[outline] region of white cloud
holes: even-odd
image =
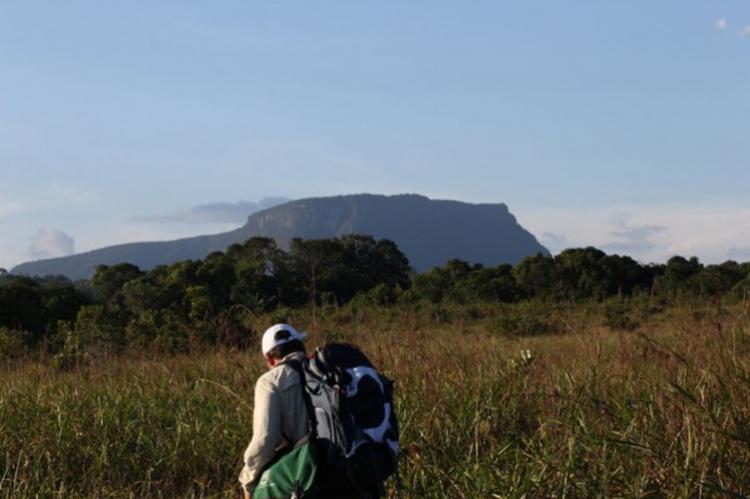
[[[740,36],[745,37],[750,37],[750,26],[745,26],[740,32]]]
[[[545,246],[548,250],[554,254],[559,252],[569,246],[569,242],[567,238],[564,234],[555,233],[551,232],[543,232],[539,238],[540,243]]]
[[[282,197],[266,197],[257,202],[247,201],[239,201],[235,203],[220,202],[198,205],[186,210],[164,215],[141,216],[131,218],[129,222],[162,223],[212,224],[241,224],[245,222],[248,216],[254,213],[289,201],[289,199]]]
[[[36,186],[31,190],[8,183],[0,185],[0,202],[0,267],[8,269],[27,260],[66,255],[73,251],[74,245],[73,239],[68,240],[51,230],[34,232],[36,227],[55,227],[65,217],[67,228],[76,223],[69,216],[84,207],[91,207],[97,199],[93,192],[77,185],[60,182],[50,182]],[[91,227],[92,232],[102,227]],[[92,224],[88,223],[85,228],[88,229]]]
[[[75,242],[73,238],[64,232],[58,229],[41,229],[31,238],[28,250],[29,256],[35,260],[65,256],[73,254],[75,247]]]
[[[718,20],[717,20],[715,24],[715,27],[720,30],[725,30],[727,27],[727,23],[726,19],[722,18]]]
[[[564,234],[568,242],[565,247],[594,246],[608,251],[628,255],[643,262],[662,262],[677,254],[685,256],[698,256],[703,262],[714,263],[725,261],[733,248],[732,255],[739,256],[737,248],[747,248],[750,243],[750,206],[727,203],[697,204],[657,204],[627,205],[588,209],[576,208],[519,209],[513,211],[520,223],[534,234]]]
[[[633,225],[631,222],[632,216],[627,213],[616,213],[611,220],[611,225],[613,229],[609,231],[609,235],[613,237],[614,241],[602,245],[601,249],[608,252],[630,254],[634,254],[645,253],[652,250],[657,247],[654,237],[667,231],[667,227],[660,225]]]

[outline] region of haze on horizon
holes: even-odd
[[[158,240],[224,231],[241,225],[249,212],[285,199],[367,192],[387,194],[415,192],[435,198],[506,203],[519,222],[555,253],[567,247],[592,245],[644,261],[662,261],[674,254],[695,255],[710,263],[731,259],[750,260],[750,141],[746,140],[750,101],[750,3],[743,0],[676,2],[509,2],[303,3],[134,1],[120,4],[75,0],[68,2],[6,2],[0,6],[0,250],[0,267],[129,241]]]

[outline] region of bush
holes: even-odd
[[[369,290],[358,293],[353,300],[354,304],[365,305],[363,304],[381,307],[391,305],[395,303],[397,299],[397,292],[393,287],[386,284],[380,284]]]
[[[532,303],[524,303],[520,305],[500,308],[500,314],[488,319],[487,326],[490,331],[511,336],[533,336],[560,332],[564,327],[556,312],[543,305]]]
[[[296,310],[286,307],[278,307],[266,315],[268,324],[283,323],[295,323],[294,317],[296,314]]]
[[[82,338],[70,329],[58,331],[58,336],[63,337],[62,346],[58,352],[52,357],[52,366],[59,370],[70,370],[80,366],[86,362],[89,357],[86,353],[86,349],[82,344]]]
[[[0,361],[6,362],[26,357],[29,353],[29,343],[31,338],[30,334],[24,331],[16,330],[0,326]]]
[[[732,289],[729,295],[731,300],[738,301],[750,301],[750,276],[741,281],[736,284]]]
[[[621,299],[609,300],[604,304],[603,315],[603,324],[607,327],[613,330],[626,331],[632,331],[636,329],[640,326],[640,321],[635,316],[633,308],[629,303]]]
[[[83,306],[78,313],[73,331],[69,334],[75,335],[75,340],[82,350],[87,352],[103,354],[117,353],[122,351],[125,346],[125,338],[124,329],[120,327],[117,321],[113,321],[112,314],[103,306],[99,305]],[[63,338],[66,341],[73,341],[65,338],[68,327],[64,324],[58,324],[58,331],[64,331]]]

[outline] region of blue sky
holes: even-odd
[[[229,229],[240,224],[242,216],[188,216],[217,202],[238,212],[270,195],[290,198],[362,192],[393,193],[413,192],[473,202],[506,202],[518,219],[552,249],[592,244],[646,261],[660,261],[675,253],[696,255],[709,262],[731,257],[750,260],[750,122],[750,3],[746,0],[705,1],[449,2],[434,1],[386,2],[170,2],[0,1],[0,268],[33,258],[60,255],[126,241],[170,238]]]

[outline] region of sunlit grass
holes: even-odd
[[[640,319],[634,331],[611,331],[597,311],[582,306],[545,311],[545,334],[516,337],[497,329],[497,315],[512,313],[504,308],[463,306],[370,310],[366,309],[318,310],[313,324],[307,311],[289,319],[311,330],[311,344],[332,340],[357,342],[383,371],[395,379],[404,451],[400,469],[404,497],[687,497],[750,494],[750,320],[745,309],[673,309]],[[174,357],[95,359],[69,372],[61,372],[40,361],[5,369],[0,376],[0,496],[128,497],[157,496],[230,496],[235,492],[242,451],[250,436],[253,384],[263,369],[261,356],[254,350],[243,352],[219,350]],[[260,316],[254,325],[257,331],[273,319]],[[395,480],[389,480],[389,493],[396,494]]]

